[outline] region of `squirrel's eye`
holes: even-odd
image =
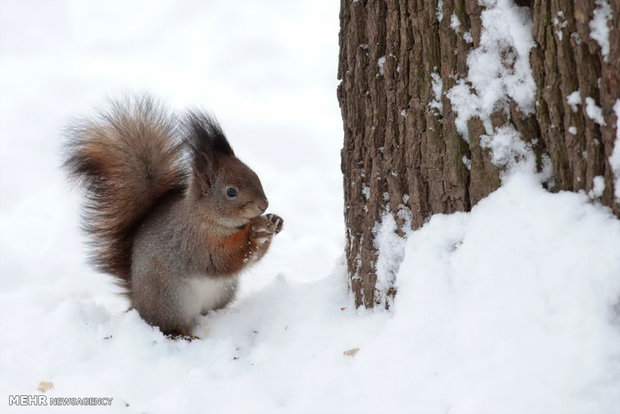
[[[228,197],[233,198],[237,196],[238,194],[237,190],[235,188],[231,187],[229,187],[228,189],[227,187],[226,193]]]

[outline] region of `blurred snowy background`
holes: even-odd
[[[292,246],[282,258],[299,279],[313,279],[323,272],[323,262],[305,253],[309,250],[332,264],[341,251],[343,235],[339,149],[342,144],[340,115],[335,95],[338,46],[338,6],[336,1],[302,2],[270,1],[227,2],[165,1],[1,1],[1,54],[0,67],[2,196],[0,206],[33,224],[31,237],[25,237],[29,229],[21,227],[24,246],[12,246],[10,255],[20,267],[42,252],[41,239],[55,240],[51,230],[63,235],[64,243],[71,243],[76,214],[59,169],[63,129],[70,118],[92,115],[95,107],[105,107],[107,97],[116,98],[128,92],[149,92],[177,111],[200,106],[216,115],[240,157],[260,175],[274,211],[286,218],[288,231],[282,234],[281,244]],[[70,257],[82,257],[73,244],[62,257],[53,255],[61,268]],[[36,220],[53,223],[34,226]],[[278,274],[277,263],[268,266]]]
[[[169,413],[173,412],[290,413],[393,412],[452,413],[617,413],[620,406],[620,330],[613,308],[620,294],[620,223],[585,194],[546,194],[538,176],[524,168],[505,178],[505,186],[467,213],[435,217],[401,246],[406,256],[399,275],[399,294],[392,313],[352,310],[341,263],[344,241],[339,153],[342,143],[342,126],[336,97],[339,1],[0,1],[0,393],[2,412],[67,412],[68,408],[8,406],[8,394],[36,394],[41,381],[54,383],[45,395],[68,397],[113,397],[112,407],[73,408],[77,412]],[[151,93],[176,110],[201,107],[217,115],[238,156],[259,173],[270,201],[270,209],[287,221],[266,259],[243,275],[241,297],[230,307],[207,316],[196,332],[201,341],[170,341],[131,312],[107,276],[95,273],[85,262],[85,248],[79,230],[79,195],[68,187],[59,168],[64,125],[75,116],[87,116],[111,98],[133,91]]]

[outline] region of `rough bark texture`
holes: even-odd
[[[553,175],[557,190],[591,191],[594,177],[603,175],[605,182],[605,189],[601,199],[602,203],[612,208],[615,214],[620,216],[620,204],[614,203],[613,190],[613,175],[609,163],[615,139],[616,119],[612,109],[616,99],[620,98],[619,78],[620,68],[620,0],[608,0],[614,19],[608,23],[610,51],[605,62],[598,43],[590,37],[589,25],[596,7],[594,0],[536,0],[532,8],[533,26],[532,33],[538,47],[531,53],[531,64],[537,87],[537,119],[540,126],[540,134],[553,162]],[[599,125],[586,114],[586,97],[592,98],[597,106],[602,108],[606,126]],[[569,107],[566,97],[574,91],[579,91],[582,101],[575,112]],[[576,135],[569,132],[571,127],[576,128]]]
[[[386,292],[377,292],[375,230],[385,213],[393,214],[401,228],[406,223],[399,211],[410,208],[413,228],[419,228],[432,214],[465,211],[500,185],[500,171],[490,162],[490,154],[480,146],[480,138],[485,132],[482,122],[475,117],[468,122],[469,144],[456,132],[455,114],[445,94],[459,80],[467,77],[467,54],[480,43],[482,9],[477,0],[443,0],[438,15],[438,0],[341,0],[341,22],[338,96],[344,124],[344,146],[342,151],[347,235],[346,251],[351,288],[358,306],[374,307]],[[547,153],[553,162],[554,190],[591,190],[594,176],[604,175],[605,189],[601,201],[620,215],[620,209],[613,199],[613,176],[608,161],[613,148],[616,120],[611,107],[617,98],[620,63],[618,23],[620,0],[610,0],[614,18],[609,24],[611,48],[607,62],[603,62],[600,48],[589,36],[589,23],[595,6],[591,1],[563,0],[520,1],[532,9],[533,37],[537,44],[530,57],[537,88],[536,113],[526,117],[512,102],[507,110],[499,110],[490,118],[495,128],[509,123],[531,144],[538,155]],[[578,88],[583,98],[592,97],[603,110],[606,126],[601,127],[586,115],[585,103],[572,113],[565,96]],[[434,103],[433,79],[439,76],[442,82],[441,112]],[[559,39],[554,19],[563,10],[563,35]],[[461,25],[455,30],[450,26],[453,13]],[[382,287],[390,296],[396,292],[393,287]],[[572,125],[579,131],[574,135],[567,131]],[[470,160],[470,169],[464,162]]]

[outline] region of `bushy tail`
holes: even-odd
[[[86,191],[86,201],[83,211],[83,227],[91,237],[91,259],[99,270],[116,276],[124,287],[130,289],[131,252],[134,232],[146,214],[163,198],[184,191],[186,184],[186,173],[182,165],[182,149],[174,117],[157,105],[148,96],[113,103],[110,111],[100,114],[98,119],[85,121],[71,128],[70,139],[66,147],[67,155],[64,165],[70,177],[82,184]]]

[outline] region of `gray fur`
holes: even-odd
[[[132,291],[130,295],[133,306],[147,322],[160,327],[163,332],[189,332],[196,322],[196,318],[210,310],[221,308],[234,299],[238,283],[238,275],[226,275],[216,276],[217,270],[213,262],[206,240],[201,237],[202,231],[209,231],[208,224],[199,221],[195,211],[195,206],[185,198],[175,198],[160,206],[139,229],[135,236],[133,250],[131,276]],[[213,228],[210,231],[221,232],[223,229]]]
[[[68,159],[65,164],[71,176],[84,183],[90,202],[85,210],[86,230],[92,237],[95,261],[99,268],[116,276],[126,288],[133,306],[145,320],[170,335],[189,335],[199,316],[213,309],[221,308],[234,299],[240,272],[265,254],[273,236],[282,229],[282,219],[272,214],[263,215],[268,205],[260,180],[254,172],[236,157],[221,129],[212,117],[196,112],[190,113],[181,127],[184,136],[181,145],[177,137],[176,119],[157,106],[147,97],[134,103],[116,104],[113,111],[103,116],[100,122],[90,122],[76,132],[68,145]],[[183,147],[190,156],[188,160],[182,156]]]

